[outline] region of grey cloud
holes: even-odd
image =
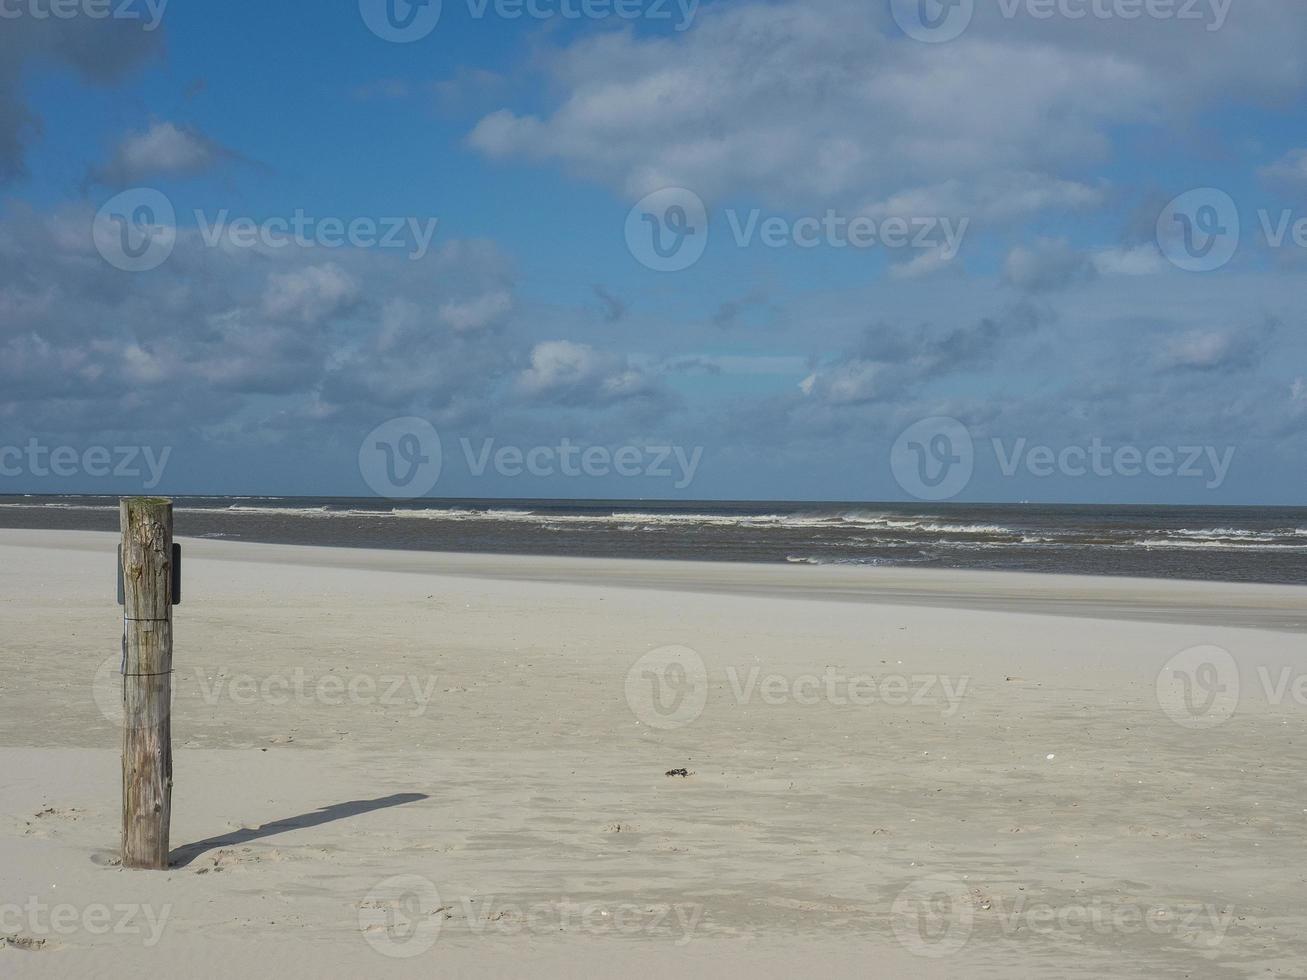
[[[1051,292],[1093,279],[1098,273],[1090,257],[1076,250],[1065,241],[1043,239],[1030,246],[1017,245],[1008,253],[1003,266],[1003,277],[1007,283],[1021,290],[1034,293]]]
[[[131,133],[122,139],[105,165],[92,171],[85,183],[121,187],[141,183],[153,177],[183,177],[201,174],[225,160],[238,159],[238,155],[194,129],[167,122],[155,122],[142,132]]]
[[[1052,314],[1024,302],[1011,308],[998,317],[986,317],[971,326],[942,330],[928,324],[909,330],[882,325],[867,328],[856,346],[831,363],[818,367],[800,385],[805,397],[834,406],[862,405],[889,401],[926,382],[950,374],[989,367],[1007,344],[1035,332]]]
[[[1160,369],[1217,373],[1228,373],[1242,371],[1256,365],[1262,357],[1280,326],[1272,317],[1240,329],[1226,328],[1205,328],[1189,329],[1164,340],[1156,361]]]
[[[613,294],[603,286],[597,284],[591,287],[595,295],[601,302],[603,306],[603,317],[605,322],[610,324],[619,322],[626,315],[627,309],[626,303]]]
[[[543,113],[501,108],[483,117],[468,137],[470,144],[488,156],[558,161],[580,175],[605,182],[633,198],[669,184],[689,187],[706,198],[745,191],[780,205],[844,202],[853,207],[924,187],[934,199],[949,191],[949,181],[992,190],[984,201],[963,203],[1001,216],[1054,206],[1090,206],[1101,191],[1066,176],[1108,156],[1115,128],[1177,119],[1213,100],[1244,102],[1278,100],[1301,89],[1307,72],[1306,22],[1281,4],[1244,4],[1217,33],[1179,23],[1065,21],[1018,23],[992,16],[981,3],[974,28],[956,42],[938,45],[903,43],[889,20],[888,5],[851,0],[718,4],[701,10],[693,29],[675,37],[609,32],[543,51],[542,64],[558,97]]]
[[[618,403],[638,401],[660,403],[667,397],[647,373],[631,364],[629,358],[616,354],[597,350],[591,346],[566,340],[552,340],[536,344],[531,351],[528,364],[516,377],[516,388],[526,400],[578,407],[594,407]]]
[[[163,30],[145,31],[139,21],[78,17],[66,20],[20,17],[4,20],[0,36],[0,183],[25,175],[25,143],[40,131],[41,122],[24,103],[22,93],[23,75],[30,64],[48,61],[71,68],[89,84],[112,85],[163,50]]]

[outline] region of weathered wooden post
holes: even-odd
[[[124,613],[123,662],[123,692],[124,726],[123,740],[122,867],[163,870],[168,867],[172,780],[173,776],[170,719],[171,704],[173,572],[174,558],[172,501],[160,498],[123,498],[120,503],[122,541],[120,567]]]

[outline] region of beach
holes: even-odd
[[[121,616],[114,596],[115,533],[0,529],[0,951],[0,976],[47,977],[286,973],[343,976],[791,975],[818,960],[830,976],[1307,976],[1307,760],[1307,587],[1003,572],[462,554],[298,546],[184,538],[184,602],[175,609],[173,869],[148,873],[118,868],[120,726],[114,715]]]

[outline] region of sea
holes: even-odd
[[[287,544],[486,553],[1024,571],[1307,585],[1307,508],[970,504],[941,505],[795,502],[500,500],[429,499],[400,502],[380,499],[175,496],[175,525],[178,536]],[[0,496],[0,527],[117,531],[117,498],[92,496]]]

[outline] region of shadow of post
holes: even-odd
[[[247,828],[179,847],[170,852],[170,867],[185,867],[207,851],[236,845],[294,830],[305,829],[377,810],[427,799],[429,795],[416,793],[403,793],[370,800],[358,800],[330,805],[309,813],[267,823],[255,828]]]

